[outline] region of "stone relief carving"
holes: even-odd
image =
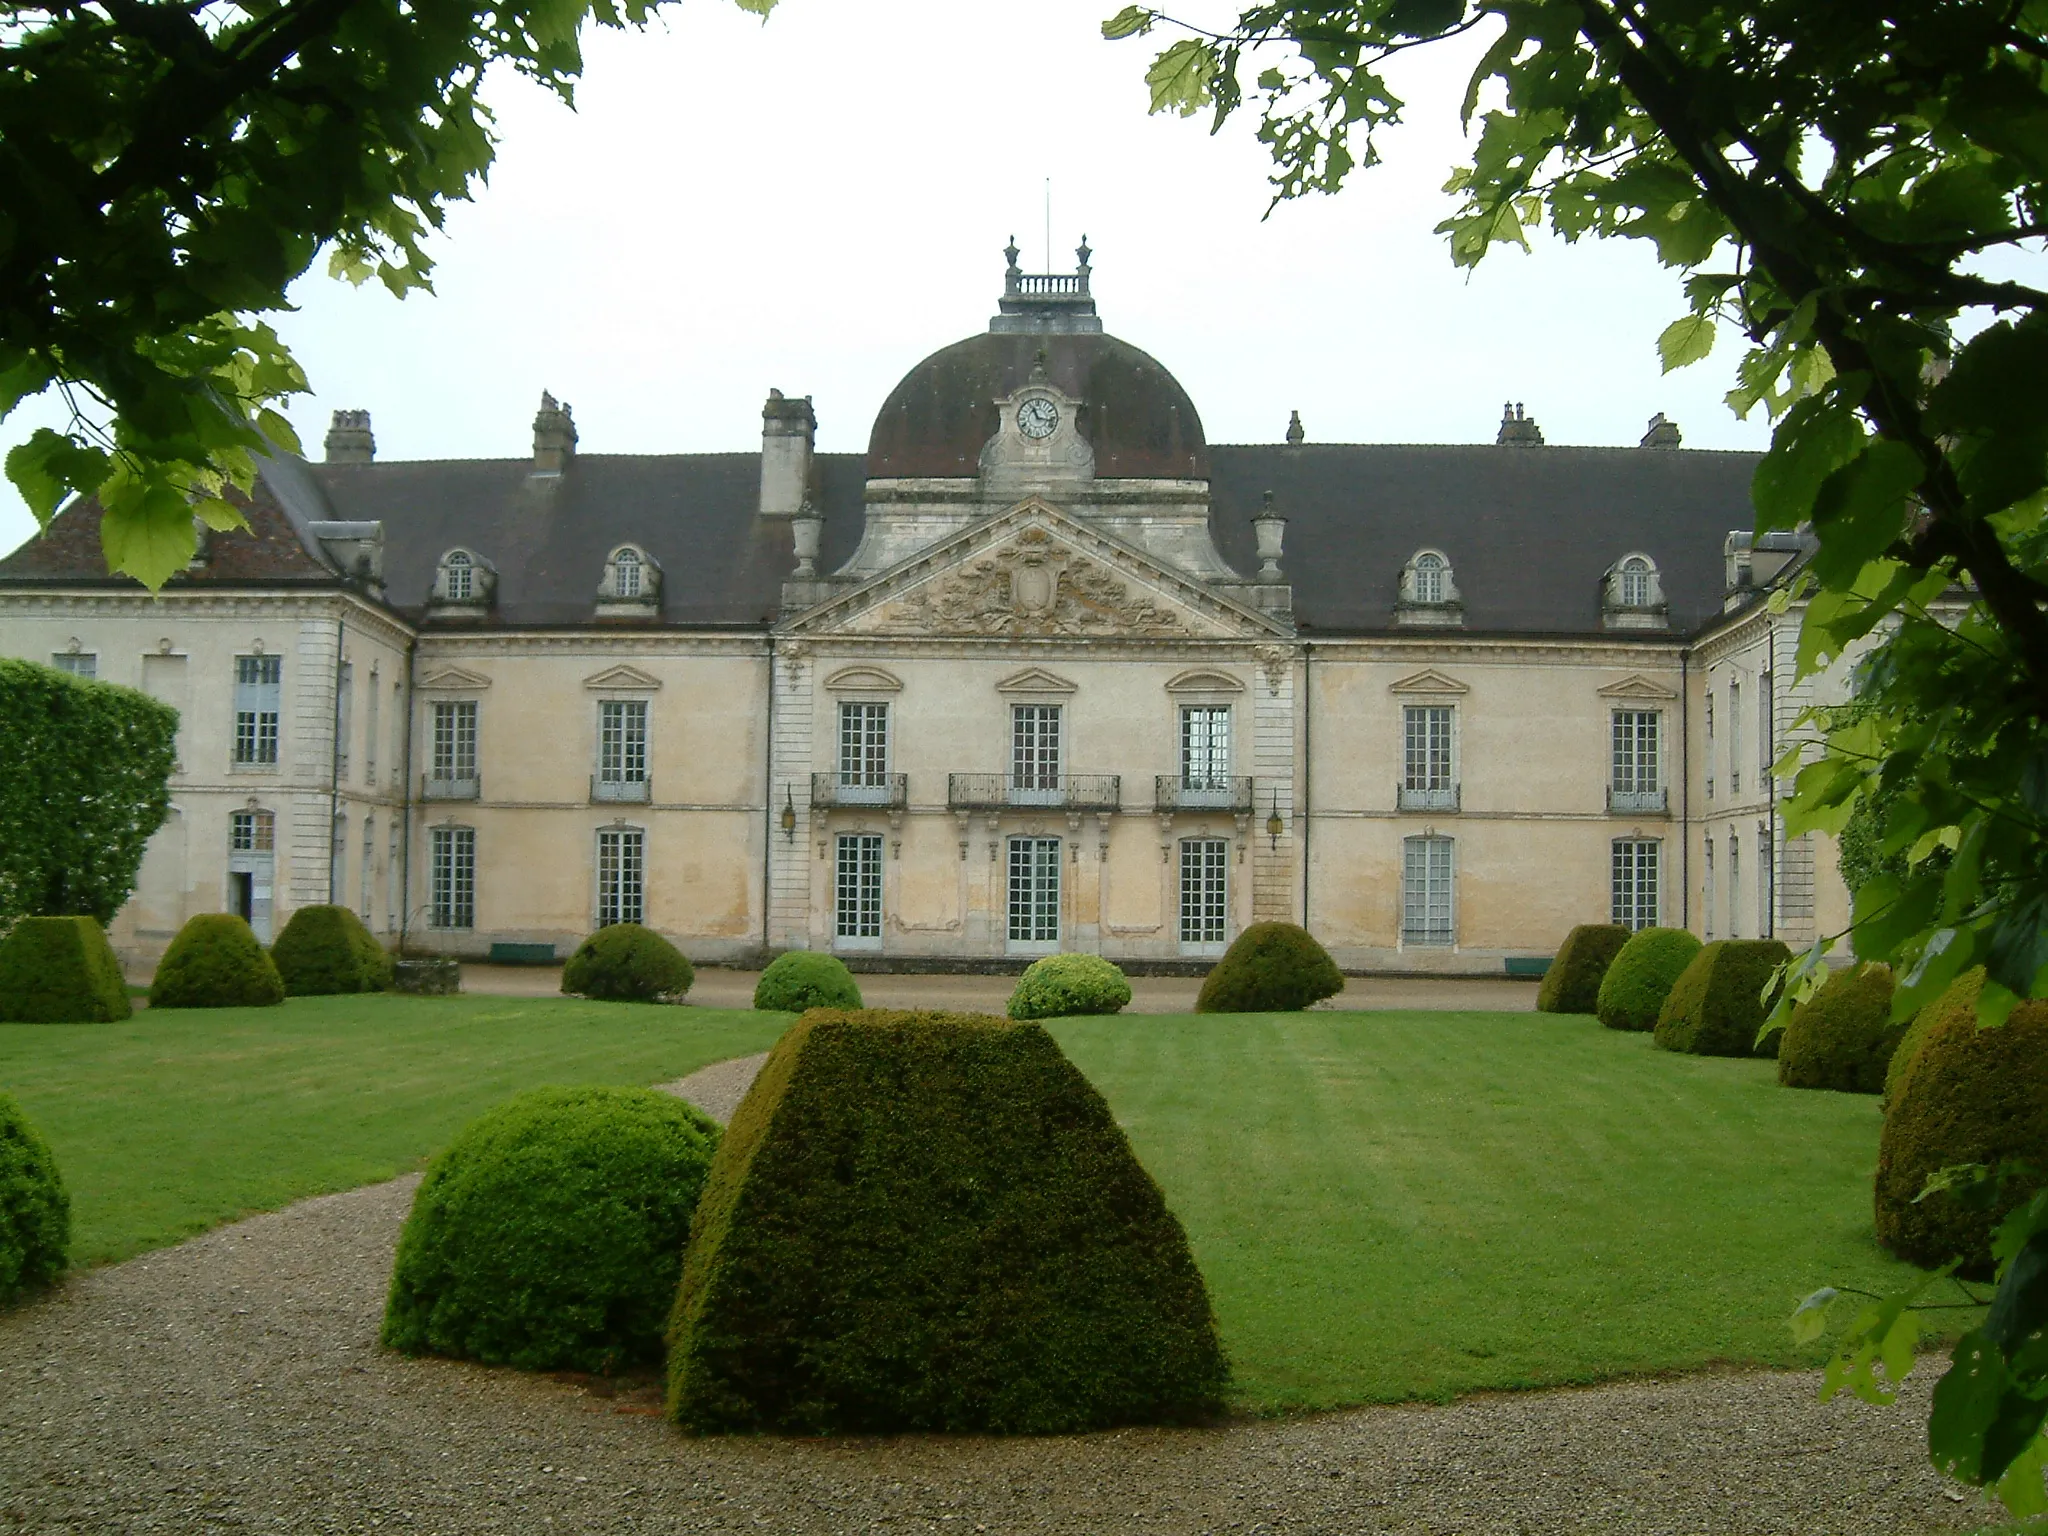
[[[1025,528],[1010,543],[970,561],[878,610],[871,627],[879,632],[1035,636],[1187,636],[1193,633],[1182,613],[1149,597],[1097,562],[1057,545],[1042,528]]]

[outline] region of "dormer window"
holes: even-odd
[[[1417,552],[1402,570],[1395,619],[1400,624],[1454,626],[1462,623],[1462,606],[1449,559],[1441,551],[1426,549]]]
[[[607,555],[597,597],[598,615],[628,616],[645,615],[658,606],[661,571],[659,564],[643,549],[634,545],[620,545]]]
[[[617,596],[623,599],[637,599],[641,594],[642,562],[638,552],[630,548],[623,548],[613,558]]]
[[[488,608],[495,586],[495,569],[489,562],[472,551],[460,547],[447,551],[439,562],[430,600],[433,605],[469,609]]]
[[[1441,604],[1444,600],[1446,565],[1442,557],[1434,553],[1425,553],[1417,557],[1414,564],[1414,601],[1426,604]]]
[[[473,560],[466,552],[458,550],[450,553],[444,562],[445,596],[450,601],[465,602],[473,600],[474,584]]]
[[[1622,607],[1647,607],[1650,603],[1651,569],[1647,560],[1639,556],[1626,559],[1618,570],[1618,597]]]
[[[1667,608],[1657,567],[1647,555],[1631,552],[1609,569],[1603,580],[1602,615],[1604,627],[1611,629],[1661,629],[1667,627]]]

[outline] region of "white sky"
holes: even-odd
[[[1002,244],[1014,232],[1027,270],[1044,269],[1044,186],[1052,178],[1052,270],[1069,271],[1083,231],[1095,248],[1095,292],[1107,329],[1157,356],[1188,388],[1212,442],[1277,441],[1297,408],[1312,441],[1489,441],[1506,399],[1524,401],[1551,443],[1633,444],[1659,409],[1680,422],[1689,447],[1765,447],[1762,413],[1738,423],[1721,403],[1739,350],[1728,336],[1705,364],[1662,378],[1653,339],[1683,308],[1677,283],[1638,242],[1540,243],[1532,256],[1499,251],[1471,276],[1453,269],[1434,226],[1451,205],[1438,188],[1464,151],[1455,112],[1472,52],[1410,55],[1408,126],[1381,141],[1388,164],[1356,175],[1345,193],[1267,209],[1267,159],[1245,115],[1210,138],[1206,119],[1149,118],[1143,76],[1158,39],[1104,43],[1097,28],[1117,0],[1040,0],[1027,7],[952,0],[785,0],[766,25],[720,0],[689,0],[652,32],[593,35],[575,113],[509,75],[495,82],[502,145],[492,180],[435,241],[437,294],[404,300],[309,274],[280,326],[314,384],[288,413],[315,457],[332,408],[370,408],[381,458],[524,457],[541,389],[572,402],[584,452],[752,451],[767,388],[815,396],[823,450],[863,451],[872,417],[895,381],[928,352],[984,328],[1001,287]],[[35,528],[12,489],[0,483],[0,550]],[[0,424],[0,453],[58,414],[38,401]]]

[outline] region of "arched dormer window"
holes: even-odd
[[[459,547],[445,552],[437,567],[431,598],[433,605],[475,609],[489,606],[495,586],[495,569],[491,564],[473,551]]]
[[[1419,603],[1438,604],[1443,603],[1446,577],[1446,564],[1441,556],[1433,552],[1427,552],[1418,556],[1414,563],[1414,600]]]
[[[444,562],[445,595],[449,601],[467,602],[473,599],[474,587],[473,560],[466,551],[457,550],[449,553]]]
[[[1401,572],[1399,596],[1396,606],[1396,622],[1403,624],[1441,626],[1454,626],[1462,623],[1462,606],[1449,559],[1440,550],[1424,549],[1413,555]]]
[[[1609,569],[1603,580],[1602,615],[1604,627],[1612,629],[1659,629],[1667,627],[1667,611],[1659,573],[1654,561],[1645,554],[1634,552],[1624,556]]]
[[[1650,602],[1651,566],[1645,557],[1631,556],[1622,562],[1618,571],[1618,601],[1622,607],[1648,607]]]
[[[644,549],[636,545],[624,544],[615,548],[607,555],[597,597],[597,613],[619,615],[644,614],[658,606],[662,567]]]
[[[622,599],[637,599],[641,593],[642,563],[639,552],[629,547],[620,549],[613,557],[615,576],[616,595]]]

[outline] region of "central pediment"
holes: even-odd
[[[1266,639],[1289,631],[1261,612],[1168,569],[1144,553],[1035,498],[960,532],[788,623],[788,633],[1076,639]]]

